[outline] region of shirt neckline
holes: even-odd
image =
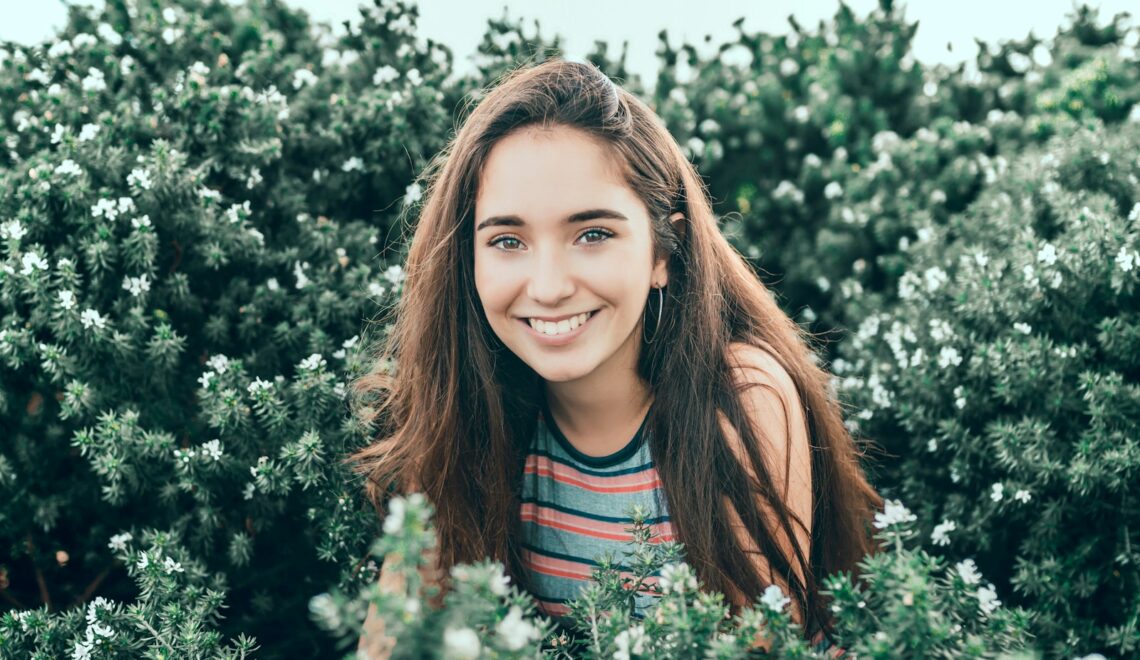
[[[544,392],[540,396],[542,418],[546,427],[564,451],[568,453],[573,459],[587,466],[594,468],[612,467],[632,457],[641,447],[646,424],[656,400],[651,404],[634,435],[624,447],[608,455],[600,456],[591,456],[583,453],[574,447],[558,427],[551,413]]]

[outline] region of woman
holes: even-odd
[[[349,458],[368,479],[368,496],[381,512],[390,490],[422,490],[435,506],[439,544],[434,577],[445,590],[449,567],[489,557],[502,561],[511,580],[535,595],[543,612],[557,617],[586,578],[594,550],[619,547],[629,503],[645,505],[660,537],[684,543],[684,556],[708,591],[726,594],[735,614],[775,583],[792,598],[792,615],[818,643],[829,629],[828,609],[818,593],[818,579],[838,571],[854,571],[857,561],[875,550],[867,528],[882,500],[864,477],[857,450],[804,335],[722,235],[697,172],[654,112],[591,65],[553,59],[512,73],[481,99],[453,140],[428,168],[426,194],[407,258],[407,278],[393,328],[372,372],[354,385],[360,395],[384,394],[364,415],[388,425],[377,441]]]

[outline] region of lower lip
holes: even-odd
[[[556,335],[548,335],[541,333],[534,329],[526,319],[519,319],[529,333],[540,343],[547,346],[560,346],[565,345],[573,341],[586,330],[600,311],[595,311],[589,317],[587,321],[568,333]]]

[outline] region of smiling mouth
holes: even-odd
[[[541,335],[551,337],[574,334],[591,319],[597,314],[596,310],[584,312],[579,315],[557,321],[547,321],[530,318],[519,318],[520,323],[529,326],[532,330]]]

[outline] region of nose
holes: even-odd
[[[542,251],[533,262],[533,270],[530,274],[527,293],[536,303],[555,308],[561,300],[573,294],[574,288],[574,272],[569,259],[563,252],[555,249]]]

